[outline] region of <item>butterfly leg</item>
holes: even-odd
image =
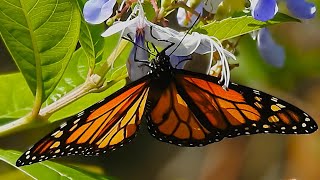
[[[155,48],[154,44],[150,42],[147,42],[146,45],[148,49],[150,52],[158,54],[159,53],[157,49],[158,48]],[[152,50],[151,48],[149,44],[153,45],[152,46]]]
[[[143,50],[148,51],[146,52],[150,53],[148,50],[143,47],[142,47],[135,42],[134,43],[133,39],[129,33],[127,35],[128,37],[123,36],[122,38],[134,44],[137,48],[141,48]],[[149,61],[147,60],[139,60],[137,57],[137,50],[134,54],[134,61],[137,62],[143,63],[143,65],[147,65],[148,66],[147,64],[149,64]]]

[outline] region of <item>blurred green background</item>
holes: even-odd
[[[167,180],[179,180],[242,179],[250,180],[263,179],[300,179],[315,180],[320,179],[320,132],[309,135],[258,135],[228,139],[200,148],[183,148],[160,142],[152,138],[146,130],[146,126],[142,125],[140,133],[132,143],[112,153],[106,157],[65,157],[54,161],[81,167],[90,171],[104,174],[115,179],[126,179],[139,180],[144,179]],[[257,51],[256,44],[249,35],[244,36],[241,40],[238,50],[239,54],[237,60],[240,66],[232,71],[232,81],[260,90],[281,98],[301,108],[313,117],[320,123],[320,93],[320,17],[319,12],[316,18],[302,23],[287,23],[270,28],[274,38],[280,44],[284,46],[287,55],[284,67],[279,69],[271,66],[261,59]],[[24,152],[27,148],[61,123],[57,122],[42,128],[26,130],[12,135],[0,138],[0,149],[12,149]],[[18,71],[3,43],[0,41],[0,73],[5,74]],[[18,170],[0,161],[0,179],[31,179]],[[320,1],[314,1],[319,8]]]

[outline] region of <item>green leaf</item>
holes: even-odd
[[[262,28],[272,25],[279,24],[285,22],[300,22],[300,20],[294,18],[284,14],[278,13],[273,19],[266,22],[259,21],[254,19],[252,16],[247,16],[247,15],[239,17],[225,19],[221,21],[217,21],[204,25],[200,25],[193,31],[205,34],[209,36],[213,36],[217,38],[222,41],[225,40],[243,35]]]
[[[108,82],[112,81],[116,81],[120,79],[126,78],[128,76],[127,74],[126,63],[128,59],[130,53],[133,46],[132,43],[128,43],[115,61],[113,65],[107,73],[106,76],[106,81]],[[109,56],[110,56],[111,52],[108,50],[106,49],[108,48],[106,45],[105,49],[106,48],[105,54],[104,57]],[[112,38],[117,38],[117,36],[109,36]],[[101,65],[101,63],[98,64]]]
[[[113,80],[117,81],[119,79],[123,79],[127,77],[128,76],[127,73],[127,69],[125,63],[124,65],[118,66],[109,70],[106,76],[106,80],[107,82],[111,82]]]
[[[105,42],[103,57],[103,61],[100,62],[96,65],[99,67],[109,58],[115,49],[119,44],[120,37],[119,33],[108,37],[104,38],[106,43]],[[113,66],[116,67],[124,65],[128,59],[129,55],[130,52],[133,46],[132,43],[128,42],[124,49],[117,58],[114,63]]]
[[[82,16],[81,21],[80,35],[79,39],[81,46],[84,50],[89,62],[89,68],[93,70],[95,66],[95,63],[101,61],[104,44],[104,38],[100,36],[104,32],[104,27],[102,23],[98,25],[91,25],[86,22],[83,17],[83,14],[81,13]],[[81,9],[80,12],[82,12],[83,6],[86,1],[81,0],[77,0],[79,9]]]
[[[43,105],[46,106],[61,98],[64,95],[80,85],[81,84],[85,82],[86,77],[88,73],[88,61],[87,57],[83,48],[81,47],[74,53],[63,76],[58,84],[54,90],[48,98]]]
[[[7,179],[12,180],[16,179],[17,180],[17,179],[30,180],[28,179],[33,180],[31,177],[23,173],[18,170],[14,169],[15,170],[5,171],[7,170],[3,171],[2,172],[0,175],[0,179]],[[3,164],[2,162],[1,166]]]
[[[30,90],[21,73],[13,73],[15,74],[1,75],[0,78],[0,106],[1,104],[0,113],[0,124],[3,124],[8,122],[14,119],[17,119],[25,115],[30,112],[31,112],[33,104],[34,98],[31,91]]]
[[[144,8],[146,18],[150,21],[154,21],[153,20],[156,16],[155,10],[152,5],[151,3],[145,3],[141,4],[143,5],[143,10]]]
[[[16,167],[15,164],[16,160],[20,157],[21,153],[16,151],[8,150],[1,150],[0,148],[0,160],[1,160],[5,162],[18,169],[29,176],[35,179],[44,179],[44,177],[49,180],[54,179],[84,179],[82,180],[89,179],[107,179],[106,177],[102,175],[96,174],[82,170],[77,169],[79,168],[74,168],[66,166],[53,162],[49,161],[41,162],[28,166]]]
[[[36,88],[41,97],[43,102],[54,89],[61,77],[76,46],[78,40],[80,25],[80,13],[74,0],[23,0],[0,0],[0,29],[1,35],[9,51],[25,78],[33,94],[36,94]]]

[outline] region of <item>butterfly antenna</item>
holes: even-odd
[[[196,23],[200,18],[201,14],[199,14],[197,18],[193,23],[192,25],[187,31],[184,35],[182,39],[176,47],[170,54],[169,56],[173,54],[177,49],[185,38],[188,33],[189,33]]]

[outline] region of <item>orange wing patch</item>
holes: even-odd
[[[178,77],[176,78],[181,80],[181,78],[185,81],[187,81],[192,84],[195,84],[202,89],[208,92],[213,93],[213,91],[215,95],[219,97],[222,97],[227,100],[235,102],[245,102],[245,100],[243,96],[236,91],[231,89],[228,89],[227,91],[222,88],[221,85],[214,83],[201,79],[193,77],[181,76],[176,76]],[[186,84],[185,84],[186,86],[188,85]]]
[[[24,154],[19,159],[16,164],[19,166],[27,164],[30,164],[51,158],[67,155],[73,155],[77,154],[88,155],[96,155],[109,152],[114,149],[122,146],[123,143],[130,142],[135,135],[140,124],[149,90],[149,81],[142,81],[133,83],[131,86],[127,86],[104,100],[90,107],[72,118],[72,120],[65,123],[37,143]]]
[[[151,134],[160,140],[178,145],[191,146],[199,146],[207,144],[211,142],[222,140],[218,137],[220,133],[212,133],[202,125],[190,109],[185,101],[177,91],[175,84],[171,83],[169,87],[163,91],[161,95],[159,100],[149,115],[147,114],[149,130]]]
[[[195,103],[206,116],[213,126],[217,128],[225,130],[228,126],[233,125],[231,126],[241,125],[247,123],[247,120],[256,121],[260,120],[260,113],[253,107],[247,104],[246,103],[244,98],[241,93],[231,89],[225,90],[219,85],[212,82],[206,81],[202,79],[195,78],[182,76],[178,76],[178,80],[184,88],[186,92]]]
[[[297,134],[304,134],[313,132],[318,128],[314,121],[310,121],[310,116],[298,108],[282,100],[260,91],[232,83],[230,84],[228,89],[224,90],[218,83],[218,79],[214,77],[199,74],[181,70],[177,70],[175,78],[176,78],[177,86],[181,86],[183,90],[187,95],[190,100],[188,102],[194,102],[195,107],[189,107],[196,111],[201,110],[200,114],[204,115],[213,127],[223,130],[226,137],[231,137],[261,133]]]
[[[178,93],[173,83],[165,90],[162,94],[158,103],[153,110],[151,114],[152,119],[154,124],[158,126],[159,131],[168,136],[173,136],[177,138],[184,139],[200,139],[205,137],[208,132],[197,120],[190,110],[185,102]],[[193,126],[192,128],[190,125],[191,123]]]

